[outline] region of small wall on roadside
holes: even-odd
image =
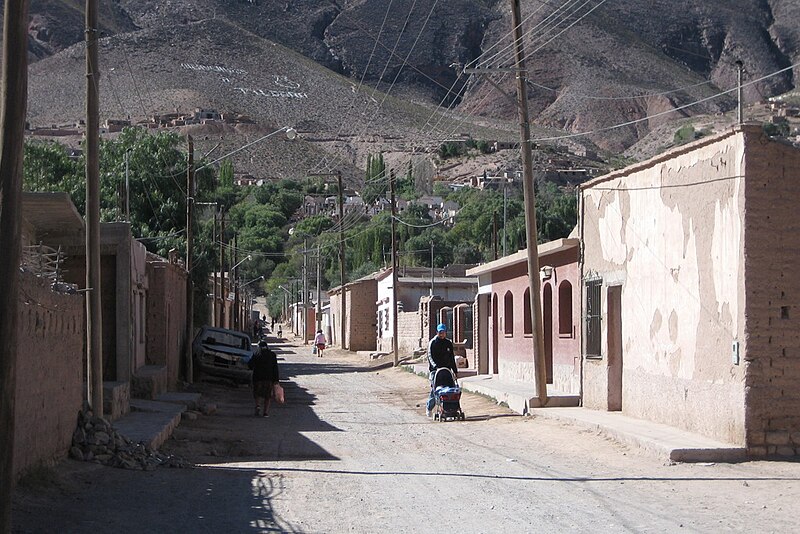
[[[149,254],[147,264],[147,277],[149,281],[149,291],[147,302],[146,364],[163,366],[167,367],[167,389],[174,389],[180,376],[180,365],[186,344],[186,271],[181,266]]]
[[[52,292],[48,283],[30,274],[22,273],[20,279],[20,295],[18,307],[18,337],[13,474],[18,478],[26,469],[39,464],[48,464],[67,455],[83,399],[84,377],[84,299],[82,295]]]

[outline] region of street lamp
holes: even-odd
[[[230,270],[233,271],[240,265],[244,262],[252,259],[252,257],[253,256],[249,255],[233,266]]]
[[[258,277],[257,277],[241,285],[240,284],[240,288],[246,287],[248,285],[258,280],[264,280],[265,277],[263,275]]]

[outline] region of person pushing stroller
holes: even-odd
[[[447,328],[445,324],[441,323],[437,326],[437,335],[431,339],[428,346],[428,358],[431,387],[430,395],[426,407],[426,416],[430,417],[432,411],[435,405],[435,397],[434,393],[433,382],[437,369],[444,368],[449,368],[457,379],[458,373],[454,352],[454,345],[447,337]]]

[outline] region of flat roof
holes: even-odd
[[[527,262],[527,248],[508,256],[492,261],[468,270],[466,274],[470,276],[478,276],[523,262]],[[579,246],[580,240],[576,238],[564,238],[541,244],[537,247],[539,258],[543,257],[574,248]]]
[[[67,233],[84,231],[84,222],[67,192],[23,192],[22,199],[22,205],[23,217],[35,227],[38,234],[43,235],[51,234],[60,235]]]

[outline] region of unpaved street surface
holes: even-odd
[[[326,350],[325,358],[312,357],[308,346],[278,345],[287,404],[273,407],[269,418],[255,418],[249,389],[207,381],[196,385],[207,401],[218,404],[218,413],[182,423],[162,449],[197,463],[197,468],[134,472],[69,461],[24,483],[15,494],[14,530],[20,532],[489,532],[790,532],[799,530],[800,463],[768,462],[669,465],[592,433],[550,421],[518,416],[487,399],[466,393],[461,401],[467,421],[437,423],[425,418],[426,380],[398,369],[371,369],[353,357]]]

